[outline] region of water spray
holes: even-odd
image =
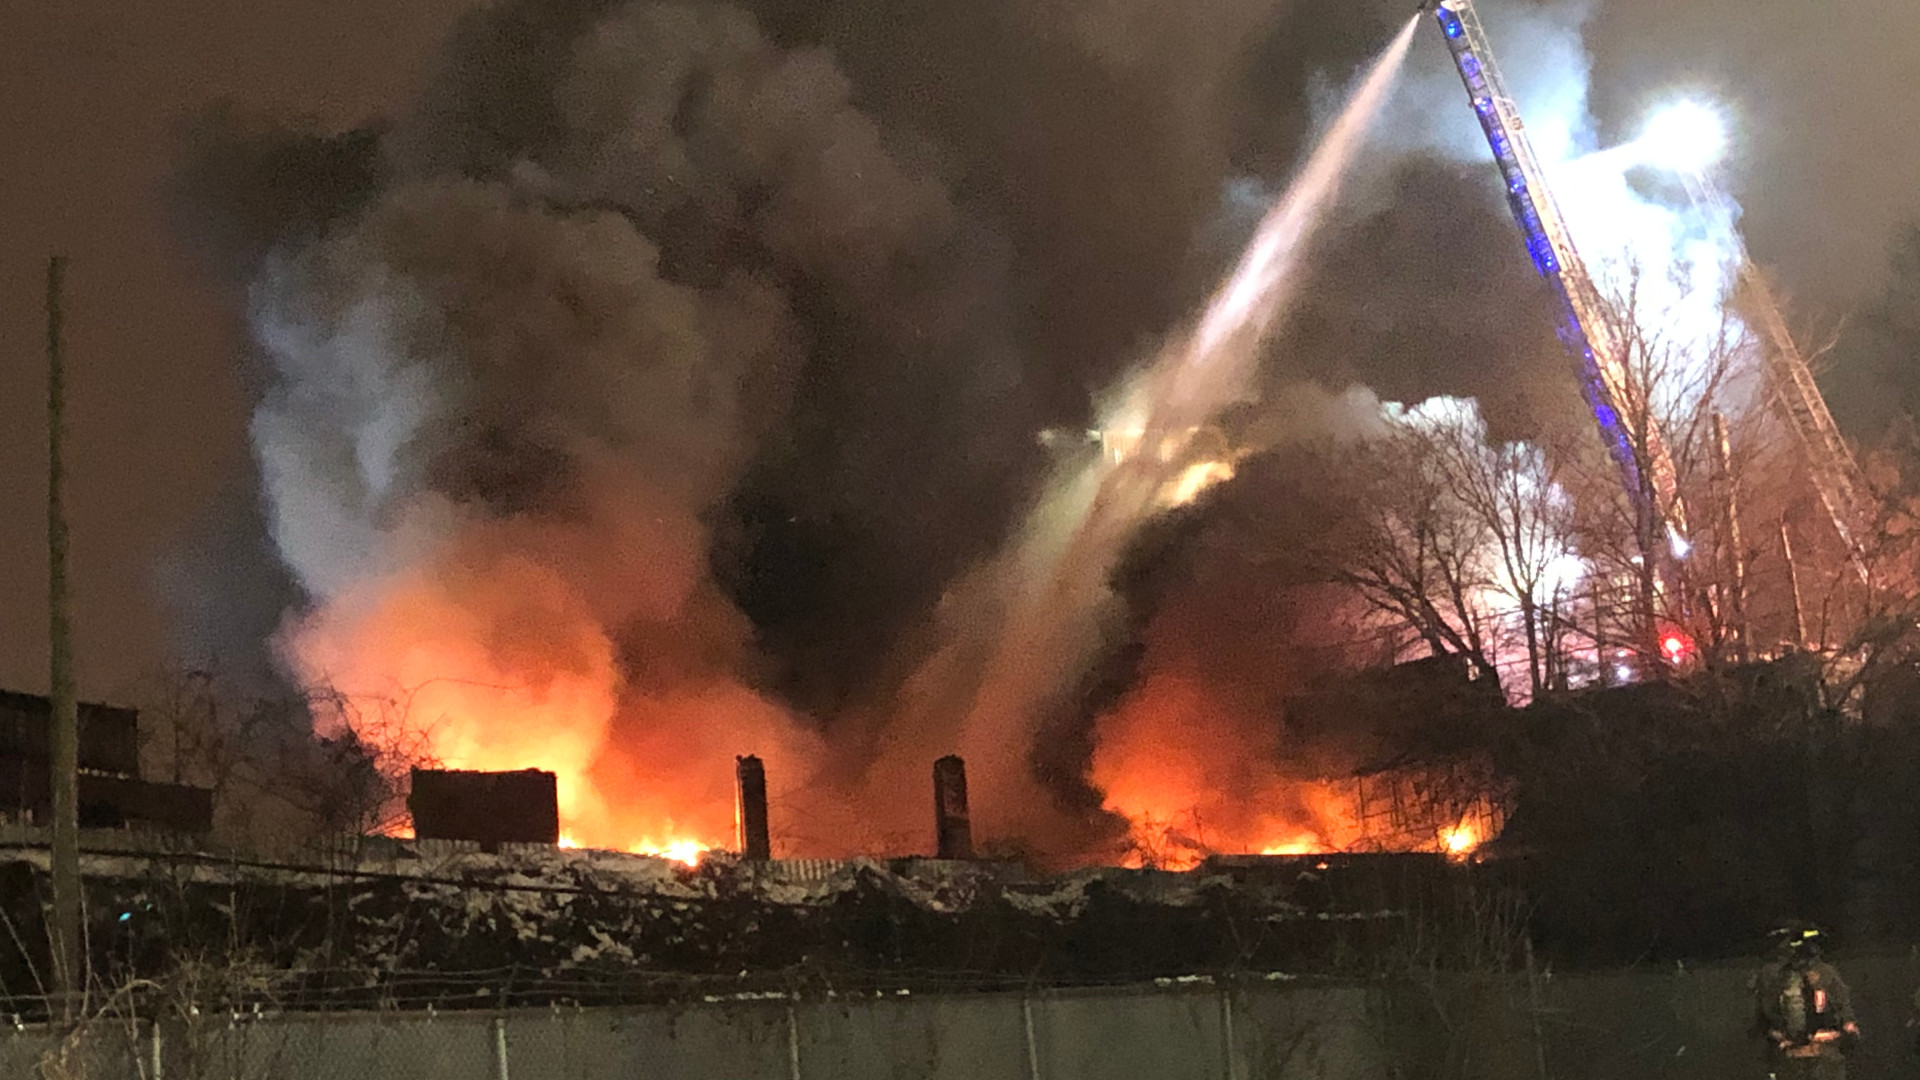
[[[1032,777],[1027,759],[1042,717],[1062,705],[1100,649],[1115,602],[1108,581],[1140,527],[1170,504],[1187,500],[1232,472],[1228,464],[1195,470],[1194,443],[1223,410],[1250,395],[1262,345],[1288,304],[1304,256],[1333,203],[1369,126],[1388,97],[1419,22],[1412,17],[1366,72],[1341,113],[1321,137],[1290,186],[1262,219],[1242,255],[1190,328],[1117,386],[1098,428],[1104,452],[1061,459],[1024,524],[994,560],[975,574],[966,638],[938,651],[918,676],[929,690],[923,714],[910,717],[922,741],[903,743],[895,754],[957,749],[973,765],[983,829],[990,836],[1018,832],[1041,842],[1073,842],[1059,833],[1077,828],[1065,815],[1050,817],[1051,798]],[[871,772],[883,782],[906,764],[882,757]],[[1123,442],[1152,452],[1111,452]]]
[[[1683,99],[1664,106],[1651,115],[1641,135],[1630,145],[1637,159],[1649,165],[1688,175],[1701,173],[1724,158],[1728,145],[1727,123],[1721,111],[1711,105],[1695,99]]]

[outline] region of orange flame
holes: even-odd
[[[698,866],[703,859],[713,848],[694,839],[677,839],[662,843],[645,840],[628,845],[625,850],[632,854],[661,858],[679,862],[690,867]],[[571,832],[563,831],[559,836],[557,847],[564,850],[577,850],[584,847]]]
[[[664,686],[629,686],[606,626],[618,624],[608,600],[574,584],[543,562],[513,553],[520,547],[469,534],[435,559],[352,587],[288,631],[281,643],[308,684],[331,689],[314,708],[316,726],[324,736],[350,731],[377,752],[382,770],[400,777],[411,764],[491,771],[537,768],[555,773],[562,845],[648,852],[690,863],[731,841],[734,825],[732,766],[736,753],[759,753],[774,783],[803,784],[818,756],[815,742],[785,711],[725,674],[696,669]],[[665,639],[655,653],[670,663],[691,633],[658,629]]]
[[[578,590],[542,565],[509,557],[475,561],[466,570],[420,569],[364,584],[289,630],[287,650],[310,682],[342,691],[314,710],[323,734],[349,729],[380,751],[382,766],[397,774],[419,760],[450,768],[494,770],[541,768],[556,773],[562,847],[628,851],[696,866],[733,836],[732,758],[743,751],[762,755],[770,777],[800,786],[821,753],[780,708],[728,677],[707,675],[644,688],[627,685],[601,616]],[[1105,807],[1130,822],[1131,864],[1190,869],[1212,853],[1314,854],[1354,850],[1369,843],[1355,793],[1338,784],[1290,777],[1270,705],[1205,668],[1190,651],[1154,668],[1116,710],[1100,718],[1091,778],[1105,793]],[[1467,821],[1405,844],[1464,856],[1484,840],[1482,826]],[[856,851],[850,827],[822,840]]]
[[[698,866],[702,859],[711,848],[697,841],[684,839],[671,841],[665,844],[656,844],[649,842],[642,842],[629,848],[633,853],[663,858],[679,862],[690,867]]]
[[[1281,772],[1277,729],[1271,723],[1241,722],[1213,688],[1192,677],[1166,671],[1153,673],[1113,712],[1100,719],[1092,779],[1106,794],[1105,807],[1131,822],[1132,862],[1174,869],[1189,868],[1211,853],[1310,854],[1343,850],[1360,840],[1358,816],[1350,796],[1332,784],[1288,777]]]
[[[1477,823],[1469,821],[1463,821],[1457,825],[1441,832],[1440,839],[1441,848],[1449,857],[1457,860],[1464,859],[1476,849],[1482,841]]]

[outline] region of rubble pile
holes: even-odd
[[[120,980],[163,977],[190,961],[203,980],[229,987],[236,1007],[444,1007],[677,1000],[769,992],[827,994],[1111,983],[1223,973],[1336,972],[1362,956],[1379,957],[1461,885],[1461,869],[1422,855],[1220,859],[1188,872],[1100,868],[1038,880],[1015,865],[919,859],[749,862],[714,853],[692,866],[664,858],[530,846],[487,852],[452,845],[382,841],[331,867],[276,865],[190,853],[97,855],[87,858],[91,944],[97,968]],[[29,992],[42,949],[37,896],[44,890],[45,852],[22,850],[0,865],[0,900],[20,934],[0,959],[5,994]]]

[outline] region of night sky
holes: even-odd
[[[175,650],[174,616],[164,589],[168,566],[231,562],[236,589],[272,591],[259,543],[212,547],[257,495],[245,430],[249,409],[239,290],[196,257],[169,189],[187,119],[225,99],[241,114],[309,120],[328,131],[399,112],[431,79],[443,37],[472,4],[451,0],[298,4],[277,0],[189,0],[161,5],[74,2],[0,7],[0,236],[0,558],[0,687],[45,689],[42,277],[49,252],[69,256],[70,492],[79,676],[83,696],[126,697]],[[1221,0],[1177,7],[1140,0],[877,4],[752,4],[782,42],[822,41],[834,48],[863,108],[899,128],[918,128],[962,189],[1026,187],[992,197],[1027,289],[1061,293],[1064,313],[1028,342],[1036,413],[1070,415],[1080,391],[1123,362],[1130,343],[1176,319],[1195,289],[1193,252],[1228,178],[1249,168],[1278,183],[1306,125],[1305,73],[1326,64],[1343,73],[1379,43],[1407,5],[1339,5]],[[1603,130],[1624,136],[1640,111],[1674,85],[1706,88],[1731,104],[1740,125],[1733,171],[1755,257],[1777,269],[1794,299],[1831,323],[1879,294],[1894,229],[1920,214],[1920,6],[1909,0],[1711,2],[1600,0],[1589,26],[1595,104]],[[1510,67],[1525,43],[1501,37],[1490,7],[1490,30]],[[991,87],[1027,107],[1003,108],[973,97]],[[1434,43],[1422,40],[1415,65],[1445,63]],[[1125,185],[1111,174],[1142,163]],[[1101,285],[1075,285],[1097,266]]]

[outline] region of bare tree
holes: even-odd
[[[405,821],[404,793],[409,768],[432,763],[428,732],[410,720],[408,698],[351,696],[323,686],[299,695],[257,696],[235,692],[211,671],[168,671],[148,678],[142,697],[143,762],[150,774],[214,791],[216,835],[241,847],[330,850],[340,839],[393,831]],[[324,735],[315,733],[315,718],[323,720]]]
[[[1485,674],[1497,676],[1485,606],[1479,600],[1489,586],[1480,552],[1487,538],[1484,524],[1460,512],[1428,432],[1415,425],[1396,425],[1383,437],[1322,454],[1319,464],[1349,510],[1316,535],[1302,554],[1323,577],[1351,587],[1376,614],[1436,655],[1461,654]]]
[[[1462,410],[1427,432],[1432,452],[1456,511],[1472,520],[1484,543],[1483,557],[1492,561],[1491,573],[1486,573],[1493,599],[1517,618],[1517,633],[1526,653],[1530,692],[1536,696],[1545,690],[1553,664],[1548,650],[1558,594],[1570,575],[1572,504],[1559,483],[1560,457],[1525,443],[1490,444],[1479,414]],[[1500,620],[1507,627],[1515,620]]]
[[[1558,477],[1574,497],[1576,546],[1591,568],[1589,625],[1600,649],[1627,648],[1644,671],[1677,658],[1662,655],[1663,627],[1678,631],[1711,662],[1731,656],[1738,638],[1732,613],[1740,572],[1755,554],[1739,536],[1760,536],[1759,530],[1740,530],[1724,513],[1736,490],[1756,483],[1755,464],[1775,452],[1779,434],[1764,415],[1766,401],[1755,345],[1740,323],[1723,309],[1713,326],[1675,329],[1652,307],[1642,274],[1630,268],[1612,302],[1625,351],[1624,382],[1616,394],[1619,424],[1636,463],[1638,490],[1628,490],[1612,460],[1596,445],[1564,444]],[[1716,416],[1732,431],[1730,459],[1723,468]]]
[[[1574,524],[1572,503],[1560,482],[1561,458],[1543,448],[1523,443],[1493,444],[1475,406],[1467,400],[1439,398],[1408,408],[1392,407],[1386,434],[1340,452],[1328,466],[1353,508],[1313,546],[1310,555],[1327,578],[1351,586],[1381,621],[1400,628],[1406,641],[1423,643],[1433,655],[1462,654],[1485,675],[1499,676],[1503,657],[1524,656],[1528,692],[1541,693],[1560,666],[1550,650],[1562,634],[1560,598],[1574,575],[1570,541]]]

